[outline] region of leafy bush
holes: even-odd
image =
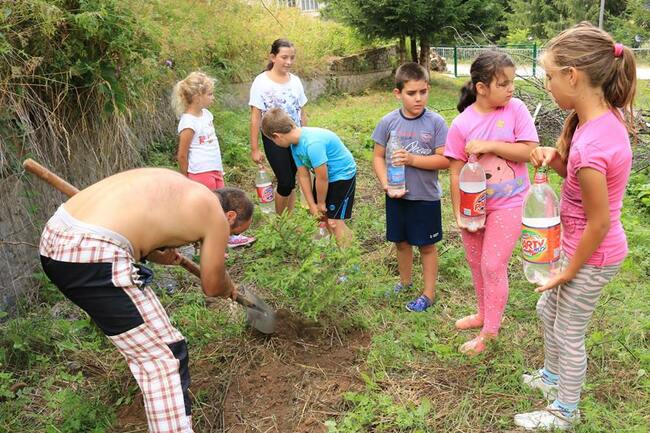
[[[256,233],[258,239],[254,246],[255,258],[247,268],[245,276],[248,281],[269,289],[289,305],[311,318],[341,317],[350,306],[363,300],[362,286],[365,279],[359,267],[359,248],[338,249],[333,239],[317,244],[312,240],[318,224],[306,215],[304,210],[300,209],[289,215],[276,216],[274,221],[263,225]]]
[[[123,2],[115,0],[24,0],[17,2],[4,2],[0,18],[0,74],[2,85],[14,89],[22,85],[41,86],[39,93],[49,95],[45,100],[55,106],[69,98],[77,107],[81,101],[79,97],[88,98],[83,105],[88,106],[96,98],[101,100],[107,110],[119,109],[124,110],[129,102],[142,91],[143,82],[151,76],[143,71],[155,58],[157,44],[133,12],[124,6]]]

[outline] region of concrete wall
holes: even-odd
[[[308,99],[313,100],[322,95],[329,93],[355,93],[363,91],[374,84],[378,81],[392,75],[392,68],[378,70],[361,73],[341,75],[332,75],[328,76],[302,80]],[[239,83],[227,85],[219,98],[223,105],[231,109],[243,108],[248,106],[250,88],[252,83]]]

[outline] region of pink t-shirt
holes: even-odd
[[[607,234],[593,255],[588,259],[587,264],[601,266],[619,264],[627,254],[627,240],[620,219],[624,195],[631,170],[632,156],[628,132],[624,123],[619,120],[613,112],[609,111],[601,116],[588,122],[576,129],[572,141],[567,164],[567,176],[561,189],[561,207],[560,211],[563,231],[562,246],[565,253],[569,257],[573,256],[584,231],[587,222],[582,202],[580,187],[577,175],[581,168],[591,168],[603,173],[606,177],[610,212],[610,228]]]
[[[520,99],[513,98],[505,105],[492,112],[485,114],[476,111],[473,104],[468,107],[454,119],[448,133],[445,147],[444,156],[458,160],[467,161],[468,157],[464,150],[467,143],[473,139],[513,143],[523,141],[537,142],[539,141],[532,117],[524,103]],[[530,185],[526,163],[510,161],[490,153],[482,155],[478,160],[486,172],[487,180],[487,211],[517,207],[522,205],[525,194]]]

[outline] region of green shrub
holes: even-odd
[[[342,317],[353,303],[363,301],[364,297],[363,285],[365,278],[359,266],[359,252],[357,247],[339,249],[332,238],[328,242],[314,243],[313,237],[317,228],[316,222],[305,214],[304,209],[298,209],[291,214],[274,217],[274,221],[266,221],[256,233],[258,239],[253,248],[254,260],[247,266],[245,275],[246,280],[269,289],[286,303],[310,318],[321,318]]]

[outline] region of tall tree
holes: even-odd
[[[502,29],[501,22],[505,0],[329,0],[324,15],[341,20],[359,29],[361,33],[371,37],[398,38],[409,37],[411,41],[411,56],[414,61],[419,61],[429,67],[429,47],[431,43],[447,43],[453,41],[460,35],[470,33],[481,34],[485,33],[488,37],[500,36]],[[417,54],[417,40],[420,44],[420,55]]]

